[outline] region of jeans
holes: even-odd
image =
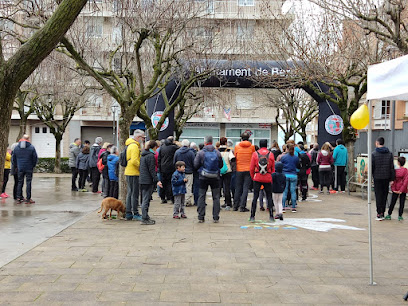
[[[79,189],[84,189],[85,187],[86,180],[88,175],[88,170],[79,169],[78,172],[79,170],[79,179],[78,186],[79,184]]]
[[[238,206],[242,209],[246,208],[246,205],[249,188],[251,184],[252,180],[249,171],[238,172],[237,170],[236,175],[236,184],[234,202],[234,208],[238,208]]]
[[[236,180],[236,171],[232,171],[234,172],[231,172],[231,177],[230,188],[232,195],[232,200],[233,198],[235,203],[235,191],[236,187],[235,189],[236,184],[235,186]]]
[[[127,186],[126,208],[126,217],[130,217],[134,214],[135,215],[139,215],[138,208],[139,200],[138,202],[139,192],[139,176],[126,176]]]
[[[226,205],[231,207],[232,205],[231,192],[230,188],[231,182],[231,171],[230,173],[226,173],[223,175],[221,175],[221,184],[223,188],[225,200],[225,203]]]
[[[320,187],[322,191],[324,186],[325,187],[326,186],[328,191],[330,190],[331,178],[331,168],[327,168],[329,169],[319,170],[320,185]]]
[[[110,181],[109,184],[109,191],[108,196],[111,197],[118,199],[119,191],[119,182],[117,181]]]
[[[390,205],[388,212],[388,215],[391,215],[393,211],[395,205],[399,196],[400,199],[399,214],[399,216],[402,216],[405,204],[406,194],[407,193],[396,194],[398,193],[393,193]]]
[[[0,193],[5,193],[7,184],[8,182],[10,171],[10,169],[4,169],[4,176],[3,181],[2,192]]]
[[[286,186],[283,194],[282,203],[284,208],[286,205],[286,200],[289,192],[290,192],[292,205],[292,208],[296,208],[296,191],[297,181],[297,177],[286,177]]]
[[[143,220],[147,220],[151,218],[149,217],[148,213],[150,204],[151,197],[153,192],[153,185],[149,184],[141,184],[140,187],[140,189],[142,197],[142,202],[141,206],[142,214],[142,218]]]
[[[269,209],[269,213],[271,218],[273,217],[272,196],[272,184],[270,183],[263,183],[255,181],[253,182],[254,194],[251,210],[251,218],[255,216],[257,203],[260,191],[261,191],[261,185],[265,186],[264,187],[263,191],[264,190],[266,194],[267,202],[267,206]]]
[[[220,183],[218,179],[200,179],[199,182],[200,183],[199,188],[199,195],[197,211],[199,220],[204,220],[206,208],[206,202],[205,204],[206,194],[209,185],[211,189],[213,201],[213,220],[219,220],[220,204]]]
[[[23,196],[22,191],[24,183],[24,176],[26,179],[26,199],[29,200],[31,199],[31,188],[33,173],[32,171],[18,171],[18,179],[17,198],[19,199],[23,199]]]
[[[317,164],[316,166],[312,166],[311,169],[313,185],[314,188],[318,188],[319,186],[319,167]]]
[[[174,197],[174,201],[173,216],[180,215],[178,214],[184,215],[185,201],[185,194],[180,194],[175,196]]]
[[[78,174],[78,169],[75,167],[71,167],[72,175],[72,183],[71,188],[72,190],[77,189],[77,185],[76,182]]]
[[[163,173],[162,171],[161,176],[163,188],[163,189],[161,192],[161,199],[164,200],[166,199],[174,202],[174,200],[172,192],[171,182],[172,174],[174,173]]]
[[[193,187],[194,201],[194,205],[196,205],[198,204],[199,192],[199,175],[197,171],[194,171],[193,174]]]
[[[98,190],[100,179],[100,173],[97,167],[94,167],[90,168],[91,173],[92,185],[92,192],[97,192]]]
[[[345,191],[346,181],[346,171],[345,173],[346,166],[335,166],[335,174],[337,170],[337,180],[335,183],[335,190],[338,191],[339,189],[338,187],[340,186],[341,187],[341,191]]]
[[[386,207],[386,203],[388,195],[389,189],[389,179],[374,179],[374,189],[375,193],[377,210],[377,214],[381,215],[385,215],[384,214]]]

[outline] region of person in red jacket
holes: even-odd
[[[327,188],[327,194],[330,194],[330,190],[331,176],[332,170],[331,166],[332,166],[334,162],[332,154],[330,151],[330,145],[327,141],[322,147],[321,151],[318,155],[316,162],[319,166],[320,189],[319,193],[323,193],[323,187],[326,186]]]
[[[261,139],[259,145],[260,149],[252,154],[250,165],[250,173],[251,177],[254,182],[253,188],[254,192],[251,210],[251,213],[249,221],[254,223],[255,219],[256,207],[261,187],[263,184],[265,190],[270,217],[270,221],[273,222],[275,221],[273,215],[272,192],[272,174],[275,170],[275,163],[274,154],[267,149],[267,139]]]
[[[399,215],[398,220],[400,221],[404,220],[402,216],[404,208],[408,185],[408,169],[404,168],[406,160],[404,157],[399,157],[398,162],[399,168],[395,170],[395,181],[391,182],[392,196],[391,202],[389,207],[388,214],[385,218],[385,220],[391,220],[391,216],[394,208],[397,201],[398,197],[400,198]]]

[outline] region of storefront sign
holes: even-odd
[[[156,111],[158,112],[154,112],[151,117],[151,120],[153,127],[156,127],[163,114],[163,112],[161,111]],[[160,131],[162,131],[166,130],[169,125],[169,118],[166,118],[160,129]]]
[[[338,135],[342,133],[344,127],[343,120],[339,115],[332,115],[328,117],[325,122],[325,128],[328,134],[329,133],[331,135]]]
[[[210,123],[194,122],[190,122],[185,124],[185,128],[219,128],[219,123]]]

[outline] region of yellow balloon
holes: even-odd
[[[367,105],[363,104],[354,112],[350,118],[350,124],[356,129],[362,129],[366,127],[369,124],[370,120],[369,115],[369,111]]]

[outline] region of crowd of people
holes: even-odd
[[[232,141],[222,136],[216,144],[211,136],[206,136],[203,144],[190,143],[186,138],[180,144],[171,136],[161,141],[145,141],[145,132],[137,129],[133,135],[126,140],[124,149],[121,153],[118,148],[97,136],[93,145],[85,140],[83,146],[80,139],[76,138],[69,148],[69,165],[72,171],[71,191],[87,192],[86,183],[89,182],[93,193],[108,197],[119,198],[119,168],[123,167],[127,185],[126,209],[125,220],[139,220],[145,225],[156,224],[149,216],[149,207],[153,193],[156,189],[163,205],[170,202],[174,206],[173,219],[187,218],[185,206],[197,206],[198,220],[201,224],[205,220],[207,191],[210,186],[213,203],[212,217],[215,224],[219,221],[221,209],[245,212],[250,212],[249,221],[254,222],[259,199],[260,210],[265,212],[264,201],[269,212],[269,220],[282,219],[286,211],[297,212],[297,201],[306,201],[309,189],[308,178],[311,173],[313,184],[310,188],[323,194],[325,186],[327,194],[345,192],[348,153],[341,138],[334,144],[326,143],[319,149],[319,144],[313,144],[310,150],[301,142],[290,140],[281,149],[275,141],[269,149],[267,139],[260,140],[259,145],[253,145],[250,141],[250,134],[242,133],[240,142],[234,146]],[[405,160],[402,156],[398,160],[398,168],[394,168],[394,160],[392,154],[384,145],[384,139],[380,137],[376,142],[376,150],[372,153],[374,186],[377,205],[377,220],[391,219],[391,215],[397,200],[400,198],[399,221],[402,217],[408,184],[408,170],[404,168]],[[13,198],[19,203],[34,204],[31,195],[31,183],[34,169],[38,158],[34,147],[30,143],[28,134],[7,151],[2,192],[0,197],[7,198],[6,188],[10,174],[14,176]],[[391,199],[388,215],[384,216],[389,188],[390,184],[393,193]],[[252,204],[247,209],[247,200],[249,192],[253,192]],[[26,182],[26,198],[23,197],[24,177]],[[224,204],[220,205],[221,197],[224,197]],[[102,177],[101,191],[99,190],[101,175]]]

